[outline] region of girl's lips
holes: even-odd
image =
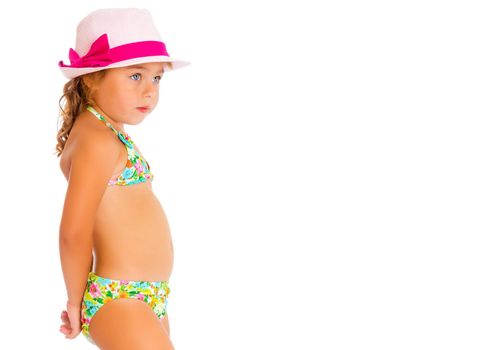
[[[146,112],[149,111],[149,108],[141,107],[137,107],[138,110],[142,112]]]

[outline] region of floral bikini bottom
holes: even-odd
[[[81,306],[81,330],[89,342],[95,344],[89,333],[89,327],[91,319],[100,308],[107,303],[112,300],[120,298],[127,298],[138,299],[148,304],[160,320],[166,315],[167,301],[170,290],[167,281],[142,281],[120,280],[105,278],[97,275],[91,271],[88,275],[88,279]]]

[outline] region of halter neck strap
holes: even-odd
[[[88,105],[87,107],[87,111],[88,109],[93,114],[101,121],[107,126],[112,129],[114,133],[118,135],[121,134],[125,136],[127,136],[127,133],[120,131],[119,131],[112,126],[102,115],[95,110],[92,106]]]

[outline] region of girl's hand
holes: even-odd
[[[81,332],[80,317],[81,307],[78,305],[72,305],[67,302],[67,311],[63,310],[61,314],[61,319],[63,323],[60,327],[60,331],[64,334],[66,339],[72,339],[76,337]]]

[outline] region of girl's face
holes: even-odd
[[[152,62],[150,63],[143,63],[131,66],[108,69],[103,79],[94,89],[93,97],[96,104],[102,111],[114,121],[132,125],[140,123],[157,105],[159,98],[159,82],[163,75],[163,62]],[[149,107],[145,110],[139,109],[139,107]]]

